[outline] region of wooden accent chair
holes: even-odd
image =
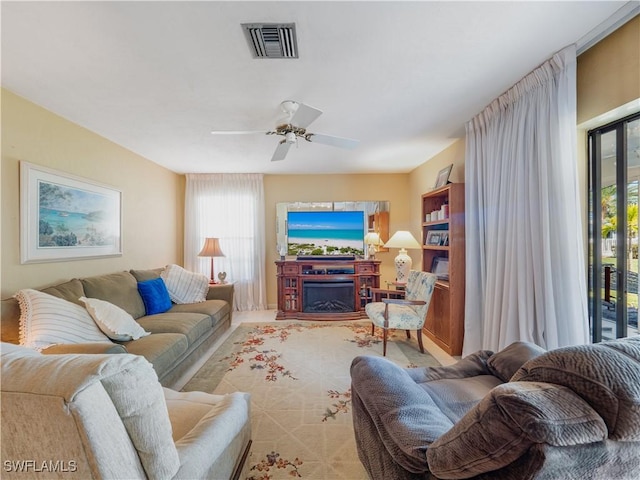
[[[406,331],[407,338],[411,338],[410,331],[416,329],[420,352],[424,353],[421,333],[424,324],[436,281],[438,277],[431,273],[411,270],[409,276],[404,293],[404,298],[389,298],[393,296],[397,297],[404,292],[396,290],[390,290],[372,289],[372,294],[381,301],[370,302],[365,307],[365,311],[372,323],[372,336],[377,326],[383,329],[383,356],[386,356],[387,334],[388,329],[402,329]],[[387,298],[381,298],[385,294]]]

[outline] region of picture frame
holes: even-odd
[[[449,177],[453,167],[453,164],[450,164],[450,165],[444,168],[439,171],[437,176],[436,181],[434,188],[435,189],[439,188],[446,185],[448,182]]]
[[[445,230],[440,232],[440,245],[443,246],[449,246],[449,231],[447,230]]]
[[[425,241],[425,245],[434,246],[439,246],[441,243],[441,233],[443,232],[436,230],[431,230],[426,233],[428,234],[427,235]]]
[[[439,280],[449,280],[449,261],[448,257],[438,256],[433,258],[432,263],[431,269],[431,273],[435,274]]]
[[[112,187],[52,169],[21,161],[20,166],[20,255],[22,264],[87,259],[122,255],[122,192]]]

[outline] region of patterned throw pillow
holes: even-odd
[[[172,301],[177,304],[187,304],[204,302],[208,293],[209,281],[205,275],[188,271],[177,265],[173,264],[167,266],[160,276],[164,281]]]
[[[55,344],[70,344],[92,342],[110,342],[109,338],[102,333],[87,311],[80,306],[63,299],[32,289],[22,289],[14,296],[19,303],[21,312],[20,321],[20,344],[38,351]]]
[[[91,316],[102,332],[110,338],[117,341],[125,341],[136,340],[142,337],[150,334],[150,332],[146,332],[133,318],[130,314],[118,306],[102,300],[93,298],[87,298],[83,296],[79,298],[85,305],[88,312]]]

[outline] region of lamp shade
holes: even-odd
[[[422,247],[417,240],[413,236],[409,231],[397,231],[384,245],[385,248],[415,249],[419,249]]]
[[[225,257],[225,256],[220,247],[218,238],[213,238],[209,237],[205,238],[205,242],[203,247],[201,251],[199,252],[198,256],[205,257]]]
[[[374,232],[369,232],[365,235],[364,240],[365,244],[370,245],[382,245],[383,242],[382,242],[378,233]]]
[[[396,269],[396,283],[404,284],[407,282],[412,263],[411,257],[407,253],[406,249],[419,249],[421,246],[409,231],[397,231],[384,246],[388,248],[399,248],[400,250],[394,261]]]

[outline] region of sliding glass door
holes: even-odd
[[[639,293],[638,270],[638,190],[640,179],[640,114],[636,114],[619,121],[596,129],[589,132],[590,156],[589,257],[590,315],[593,342],[638,334],[638,301]]]

